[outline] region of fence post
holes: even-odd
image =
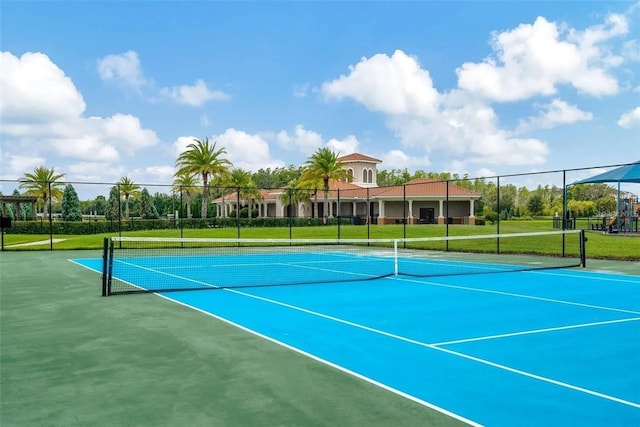
[[[340,191],[341,190],[337,189],[337,215],[338,226],[337,231],[337,239],[340,240],[341,236],[341,219],[340,200]]]
[[[498,237],[496,239],[496,253],[499,254],[500,252],[500,240],[499,236],[500,232],[500,176],[497,176],[497,184],[496,199],[497,225],[496,229]]]
[[[51,190],[52,186],[51,185],[51,181],[47,182],[48,190],[49,219],[49,223],[50,251],[53,251],[53,227],[52,206],[52,194]]]

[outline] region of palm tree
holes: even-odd
[[[299,181],[295,180],[291,180],[283,192],[279,195],[279,199],[285,206],[289,206],[290,210],[297,206],[301,203],[309,201],[312,194],[312,191],[300,185]],[[287,216],[293,216],[290,211],[290,215]]]
[[[308,195],[309,201],[312,195],[314,198],[314,204],[317,210],[318,202],[318,189],[323,187],[323,179],[300,179],[297,184],[296,187],[301,190],[305,191]],[[314,213],[315,211],[312,205],[311,213],[312,219],[316,216]]]
[[[251,218],[251,213],[253,206],[253,200],[261,200],[261,195],[252,178],[251,173],[240,168],[233,168],[230,173],[223,177],[220,184],[228,190],[235,189],[239,192],[239,198],[249,202],[249,218]],[[239,217],[240,206],[236,211],[236,217]],[[223,193],[226,191],[223,188]]]
[[[195,174],[183,174],[175,177],[173,184],[173,190],[180,193],[182,195],[182,199],[186,205],[186,209],[187,219],[192,217],[191,209],[191,205],[193,198],[199,191],[198,187],[197,189],[198,182]]]
[[[128,177],[124,176],[118,183],[118,187],[122,198],[124,196],[125,206],[125,219],[129,219],[129,200],[131,197],[136,198],[140,192],[140,186],[134,183],[134,181]]]
[[[194,138],[194,142],[188,145],[186,150],[179,155],[176,161],[177,170],[173,176],[178,176],[186,174],[197,174],[201,176],[202,180],[202,202],[201,215],[202,219],[207,219],[208,207],[209,178],[227,174],[231,163],[221,155],[227,154],[225,148],[216,149],[216,142],[210,143],[208,139],[200,140]]]
[[[35,167],[33,173],[25,173],[24,177],[20,179],[20,188],[26,189],[26,194],[37,197],[42,200],[43,206],[43,216],[47,216],[48,212],[48,205],[51,200],[59,199],[63,195],[62,187],[65,185],[57,181],[65,175],[63,174],[56,174],[54,168],[47,168],[43,166]]]
[[[301,177],[301,181],[312,181],[321,180],[323,185],[324,195],[324,201],[323,216],[327,217],[328,209],[328,198],[329,184],[330,180],[345,181],[348,177],[348,173],[342,162],[338,160],[338,154],[325,147],[317,150],[305,163]]]

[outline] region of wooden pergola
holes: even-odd
[[[2,217],[6,217],[6,206],[8,203],[14,205],[15,220],[21,219],[19,205],[25,203],[31,203],[31,218],[21,218],[25,220],[28,219],[35,219],[36,215],[36,203],[38,198],[34,196],[0,196],[0,201],[2,212]]]

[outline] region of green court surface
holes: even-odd
[[[150,294],[104,298],[99,296],[99,275],[67,261],[72,258],[100,257],[100,253],[93,251],[57,251],[53,252],[0,252],[0,426],[71,425],[97,426],[455,426],[461,423],[422,405],[209,316]]]

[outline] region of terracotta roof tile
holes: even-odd
[[[356,162],[356,161],[376,163],[382,163],[382,161],[378,159],[358,153],[352,153],[347,155],[339,157],[338,159],[342,162]]]

